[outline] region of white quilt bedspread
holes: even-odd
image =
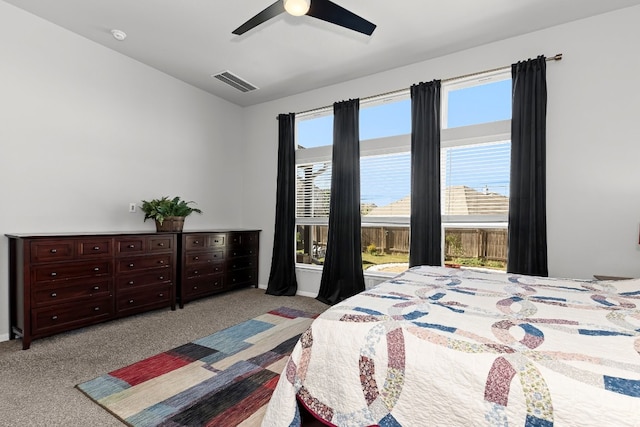
[[[330,425],[345,426],[613,426],[640,426],[640,280],[612,281],[590,281],[555,279],[435,267],[417,267],[334,306],[319,316],[302,336],[281,376],[263,420],[262,426],[283,427],[301,425],[296,398],[318,417]]]

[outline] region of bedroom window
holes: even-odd
[[[509,72],[484,75],[443,85],[442,92],[442,148],[441,169],[443,221],[444,232],[443,253],[445,264],[492,268],[506,270],[508,208],[509,198],[510,158],[511,81]]]
[[[441,166],[444,263],[456,264],[504,269],[506,262],[506,238],[509,186],[511,81],[508,73],[478,76],[473,79],[442,85],[442,143]],[[360,116],[362,243],[364,271],[402,271],[408,265],[410,196],[410,160],[411,104],[408,93],[361,103]],[[323,115],[297,117],[297,137],[298,149],[296,153],[297,176],[296,205],[297,229],[297,263],[322,265],[325,256],[330,193],[333,118],[329,110]]]

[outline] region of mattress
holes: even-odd
[[[328,426],[640,426],[640,280],[605,281],[547,278],[441,267],[413,267],[398,276],[333,306],[317,318],[299,340],[277,384],[261,425],[277,427],[300,425],[299,403]]]

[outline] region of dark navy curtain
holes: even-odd
[[[295,114],[291,113],[278,115],[279,131],[277,188],[276,193],[276,209],[274,239],[271,267],[266,294],[281,296],[285,295],[290,296],[297,294],[297,283],[295,271],[295,188],[296,184],[295,169]]]
[[[359,106],[359,99],[334,103],[334,121],[332,167],[330,206],[326,254],[319,292],[317,299],[327,304],[334,304],[365,290],[362,266],[360,192]]]
[[[535,59],[512,64],[512,82],[513,98],[511,136],[511,166],[508,241],[507,271],[513,273],[540,276],[548,276],[547,255],[546,205],[546,116],[547,98],[546,75],[546,57],[540,56]]]
[[[411,194],[410,243],[409,266],[425,265],[442,266],[441,243],[441,203],[440,174],[440,132],[441,128],[440,113],[440,93],[441,83],[438,79],[431,82],[418,84],[411,87],[411,112],[412,122],[411,145]]]

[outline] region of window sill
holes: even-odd
[[[386,279],[395,277],[401,273],[394,272],[388,272],[370,271],[364,270],[363,273],[365,277],[382,278]],[[321,272],[323,266],[319,265],[296,263],[295,266],[296,269]]]

